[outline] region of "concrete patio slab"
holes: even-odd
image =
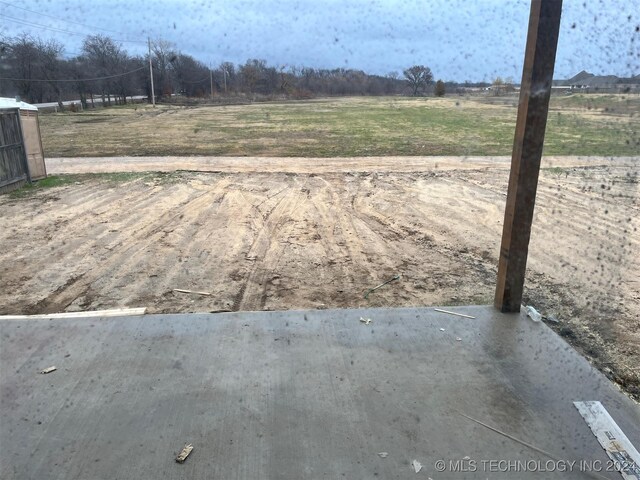
[[[504,315],[489,307],[446,307],[477,318],[461,318],[425,308],[228,313],[0,321],[0,479],[168,479],[431,478],[435,479],[492,478],[622,478],[608,466],[608,458],[572,402],[599,399],[636,448],[640,443],[640,409],[550,329],[521,315]],[[195,448],[183,465],[173,461],[186,442]],[[478,420],[512,437],[508,438],[468,418]],[[38,372],[55,364],[57,371],[44,375]],[[424,465],[419,474],[414,472],[413,459]],[[360,323],[360,317],[372,318],[371,324]]]

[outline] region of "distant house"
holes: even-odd
[[[595,75],[584,70],[569,79],[554,81],[554,87],[561,88],[569,88],[571,92],[592,93],[640,93],[640,74],[629,78],[621,78],[614,75]]]
[[[626,78],[620,78],[617,85],[619,90],[623,93],[635,93],[640,94],[640,74],[632,77]]]
[[[569,79],[564,81],[567,86],[577,86],[585,84],[583,82],[590,78],[594,77],[594,75],[584,70],[583,70],[577,74],[573,77]]]

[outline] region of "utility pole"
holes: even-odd
[[[211,99],[213,99],[213,84],[212,73],[211,64],[209,69],[210,71],[210,85]]]
[[[227,85],[226,78],[227,72],[226,67],[223,67],[224,86],[225,92],[225,96],[227,93]]]
[[[152,66],[151,47],[150,39],[148,36],[149,61],[150,77],[151,86],[151,90],[152,104],[155,108],[155,102],[154,83]]]

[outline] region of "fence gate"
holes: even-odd
[[[8,190],[12,190],[31,180],[29,174],[26,154],[21,126],[19,109],[0,109],[0,192]]]

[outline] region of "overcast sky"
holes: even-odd
[[[11,36],[26,32],[46,38],[55,38],[66,46],[67,57],[80,52],[83,35],[101,33],[118,40],[131,54],[144,54],[146,36],[172,41],[182,51],[205,63],[216,65],[223,61],[242,63],[249,58],[265,59],[270,65],[290,65],[329,68],[354,68],[380,74],[399,72],[416,63],[431,67],[435,77],[450,80],[491,81],[496,75],[520,80],[530,2],[526,0],[238,0],[197,1],[187,0],[154,1],[138,0],[1,0],[0,5],[0,34]],[[584,69],[596,74],[637,75],[640,71],[640,0],[564,0],[563,13],[555,78],[567,78]],[[34,24],[64,31],[46,30]],[[33,13],[15,7],[39,12]]]

